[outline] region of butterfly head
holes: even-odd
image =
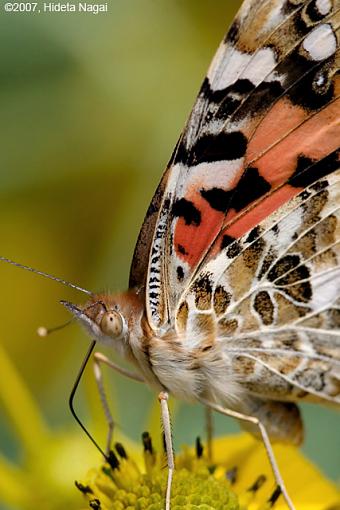
[[[121,309],[118,303],[115,303],[110,295],[101,295],[99,296],[94,296],[89,303],[82,307],[79,307],[67,301],[62,301],[62,303],[84,326],[91,336],[101,343],[108,345],[112,345],[112,341],[127,340],[129,334],[127,322]]]

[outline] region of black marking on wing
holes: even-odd
[[[236,19],[235,19],[226,35],[224,39],[224,42],[234,44],[238,41],[240,32],[240,22]]]
[[[313,191],[319,192],[319,191],[323,190],[328,187],[328,182],[325,178],[325,180],[318,181],[312,184],[310,187]]]
[[[221,315],[225,313],[231,301],[231,294],[226,291],[221,285],[218,285],[215,290],[213,302],[214,310],[217,315]]]
[[[180,162],[186,165],[190,166],[205,162],[212,162],[226,160],[233,160],[238,159],[244,156],[247,148],[247,138],[241,131],[235,131],[237,132],[227,133],[222,132],[216,135],[210,134],[205,135],[198,139],[189,152],[181,143],[176,156],[176,163]]]
[[[224,89],[212,90],[209,80],[206,76],[200,91],[200,96],[206,101],[210,111],[215,112],[217,111],[216,115],[219,119],[226,120],[240,105],[245,96],[246,96],[256,87],[249,79],[239,79],[234,83]]]
[[[295,187],[306,187],[321,178],[324,177],[333,172],[339,167],[339,149],[338,149],[319,161],[315,161],[303,155],[298,156],[297,165],[293,175],[292,175],[288,181],[289,184]]]
[[[259,315],[261,316],[262,320],[265,325],[269,325],[273,323],[274,317],[274,306],[270,297],[269,293],[266,291],[261,291],[256,294],[254,301],[254,308]]]
[[[268,281],[275,281],[276,286],[283,287],[285,292],[294,299],[301,302],[308,303],[312,296],[312,288],[310,283],[308,280],[310,276],[310,270],[304,265],[298,265],[300,262],[300,257],[297,255],[286,255],[277,261],[277,262],[268,273]]]
[[[257,168],[253,167],[248,167],[244,173],[237,186],[234,194],[231,200],[230,207],[236,209],[234,210],[238,212],[257,199],[260,198],[271,190],[271,186],[259,173]]]
[[[179,244],[177,244],[177,249],[179,253],[183,255],[187,255],[188,253],[183,245]]]
[[[222,251],[224,249],[232,243],[235,239],[227,234],[225,234],[222,239],[221,246]]]
[[[262,262],[261,267],[258,273],[258,278],[260,281],[274,263],[277,258],[277,254],[276,254],[274,249],[270,247],[270,249],[265,256]],[[272,231],[274,231],[274,227],[278,227],[275,224],[272,228]]]
[[[241,253],[242,249],[242,246],[240,242],[236,241],[234,241],[229,247],[227,250],[227,256],[230,258],[234,258]]]
[[[193,225],[198,226],[201,222],[201,215],[200,211],[196,208],[192,202],[184,198],[181,198],[174,203],[172,209],[172,213],[174,217],[180,217],[184,219],[186,225]]]
[[[237,121],[245,118],[249,113],[250,110],[258,113],[264,112],[280,97],[284,94],[284,88],[279,81],[268,81],[270,82],[263,81],[257,86],[251,94],[245,94],[248,96],[245,101],[240,101],[241,106],[234,114],[233,119]],[[224,109],[224,101],[223,101],[216,115],[219,119]]]
[[[272,282],[283,276],[290,270],[300,264],[300,257],[297,255],[286,255],[278,260],[272,268],[268,274],[268,280]]]
[[[207,201],[212,208],[220,212],[226,212],[228,208],[231,197],[233,192],[224,190],[220,188],[215,187],[208,190],[202,189],[200,192],[201,196]]]
[[[206,273],[194,282],[192,286],[192,290],[195,295],[195,301],[196,307],[200,310],[204,310],[209,309],[211,304],[213,287],[210,274]]]
[[[259,226],[257,226],[253,228],[249,233],[246,240],[247,243],[250,243],[254,241],[258,238],[261,232],[261,230]]]
[[[182,266],[177,266],[176,273],[177,271],[177,278],[179,282],[183,281],[184,275],[184,271]]]
[[[329,79],[327,70],[333,65],[335,56],[333,55],[326,60],[323,60],[318,64],[314,61],[304,57],[299,53],[299,47],[284,61],[284,69],[289,76],[291,82],[295,82],[293,86],[287,90],[286,95],[292,103],[311,111],[315,111],[324,107],[332,100],[334,93],[334,85],[333,80]],[[321,86],[317,86],[318,80],[320,76],[324,76],[325,85]]]

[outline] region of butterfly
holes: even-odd
[[[78,318],[95,340],[113,348],[134,367],[134,373],[121,368],[100,353],[95,354],[97,380],[110,426],[109,444],[113,422],[105,400],[100,367],[104,363],[132,378],[146,383],[158,392],[162,411],[169,471],[165,507],[170,509],[171,483],[174,466],[167,400],[169,394],[186,401],[196,401],[212,409],[240,420],[249,431],[263,440],[277,481],[289,508],[294,509],[276,463],[270,441],[277,440],[300,444],[303,438],[303,426],[297,403],[305,401],[340,406],[340,167],[339,163],[340,115],[339,44],[340,0],[245,0],[214,57],[188,120],[149,207],[137,241],[130,272],[129,290],[120,294],[91,294],[90,300],[82,307],[66,302],[65,306]]]

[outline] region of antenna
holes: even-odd
[[[41,337],[45,337],[54,332],[64,328],[68,326],[78,318],[83,318],[86,311],[98,305],[98,304],[102,305],[105,311],[107,312],[107,308],[105,303],[103,301],[99,300],[93,303],[91,303],[84,308],[80,309],[75,305],[65,300],[61,300],[60,303],[64,305],[70,312],[74,314],[74,316],[66,322],[51,328],[47,328],[43,326],[38,327],[36,333]]]
[[[106,455],[78,417],[74,408],[74,398],[82,376],[88,361],[95,346],[97,340],[93,340],[82,363],[69,397],[69,405],[72,415],[91,441],[103,456],[112,468],[115,469],[119,463],[114,453],[111,450],[108,455]],[[0,256],[0,261],[6,262],[14,266],[34,273],[62,284],[82,292],[93,297],[93,293],[75,284],[73,284],[67,281],[49,274],[35,269],[29,266],[24,265],[2,256]],[[61,325],[48,329],[42,326],[38,328],[37,332],[39,336],[44,337],[50,333],[66,326],[72,322],[75,318],[74,316],[72,319]],[[63,304],[70,305],[70,303],[62,302]],[[80,309],[76,311],[80,313]],[[73,305],[72,305],[75,309],[77,308]]]
[[[64,328],[71,324],[75,319],[75,317],[72,317],[71,319],[64,323],[60,325],[56,326],[52,328],[47,328],[43,326],[38,327],[37,329],[37,333],[39,337],[45,337],[54,332]]]
[[[5,257],[1,256],[0,257],[0,261],[2,261],[10,264],[16,267],[32,272],[36,274],[55,281],[64,285],[72,288],[91,296],[93,295],[93,293],[75,284],[71,283],[67,281],[49,274],[35,269],[29,266],[24,265],[11,260]]]

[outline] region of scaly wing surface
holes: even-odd
[[[339,124],[339,48],[340,0],[246,0],[214,58],[193,109],[153,203],[142,237],[137,245],[131,281],[140,284],[143,277],[146,289],[146,306],[149,323],[156,333],[174,327],[176,314],[184,302],[188,288],[200,281],[203,269],[243,235],[258,225],[309,185],[338,168]],[[145,274],[146,262],[137,260],[148,253],[148,266]]]

